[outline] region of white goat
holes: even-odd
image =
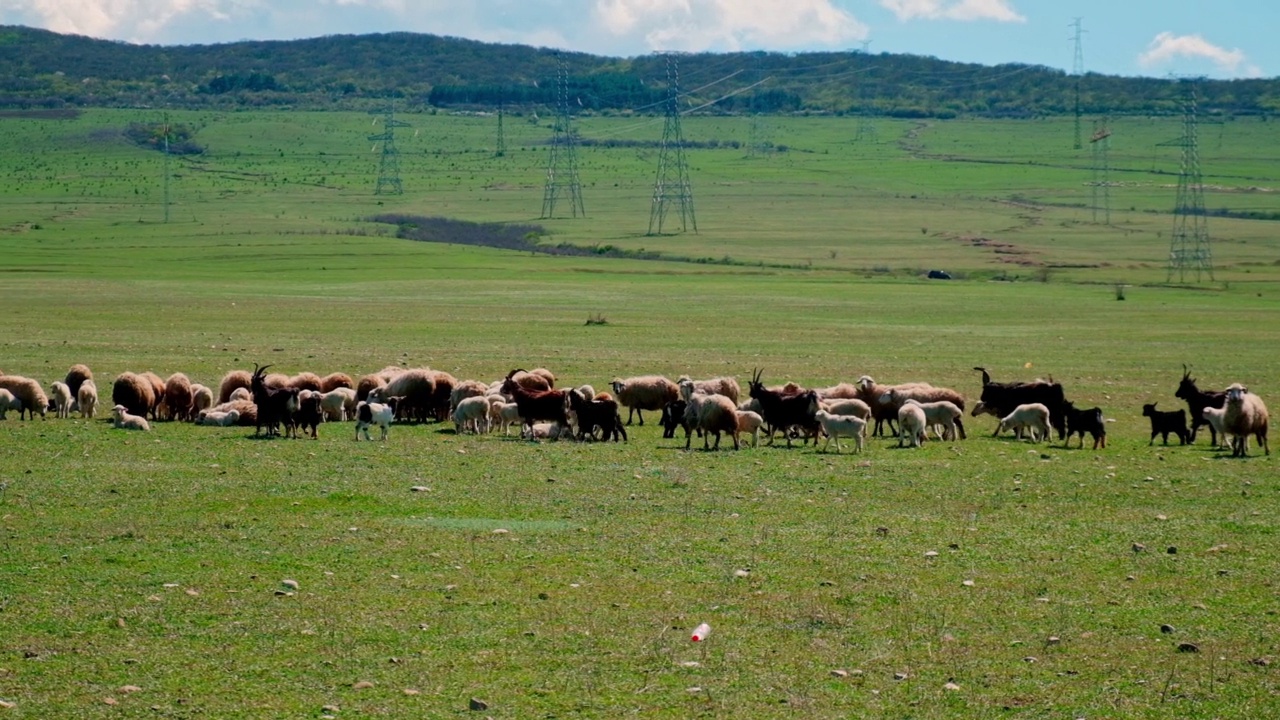
[[[361,402],[357,405],[356,418],[355,437],[358,442],[363,431],[365,441],[372,441],[368,429],[376,424],[381,430],[380,440],[384,441],[388,438],[389,427],[394,419],[394,408],[388,404],[373,402]]]

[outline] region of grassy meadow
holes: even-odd
[[[390,364],[433,367],[488,382],[516,367],[548,366],[570,385],[645,373],[748,376],[763,366],[766,383],[927,380],[977,397],[981,364],[999,381],[1053,375],[1080,406],[1100,405],[1111,419],[1108,449],[1098,452],[990,438],[991,418],[969,420],[970,439],[903,451],[876,437],[861,455],[780,446],[690,453],[649,422],[616,446],[454,435],[452,425],[394,425],[387,443],[353,443],[352,424],[324,424],[318,440],[252,440],[250,431],[155,422],[151,434],[125,434],[98,420],[0,420],[0,717],[564,717],[1261,718],[1279,713],[1280,550],[1275,459],[1233,460],[1208,445],[1149,447],[1144,401],[1172,410],[1183,362],[1209,388],[1242,381],[1277,406],[1280,239],[1275,221],[1209,218],[1216,267],[1213,281],[1165,283],[1179,147],[1176,119],[1117,118],[1110,152],[1112,224],[1092,222],[1092,154],[1071,149],[1071,121],[874,121],[874,136],[856,140],[857,118],[762,118],[756,132],[786,151],[748,153],[749,119],[686,117],[686,138],[720,145],[688,151],[699,233],[645,235],[658,150],[644,146],[579,148],[586,218],[540,220],[548,121],[506,117],[507,155],[494,158],[494,117],[407,114],[399,139],[404,195],[375,198],[371,116],[339,113],[170,113],[198,130],[204,156],[172,160],[170,223],[163,222],[162,155],[129,145],[119,131],[158,112],[92,110],[73,120],[0,118],[0,369],[49,384],[83,361],[106,396],[121,371],[183,372],[212,387],[226,371],[270,362],[281,371],[370,373]],[[1207,207],[1239,213],[1280,213],[1280,127],[1254,118],[1201,127]],[[545,225],[549,242],[652,250],[708,263],[550,256],[402,240],[368,217],[385,212]],[[581,119],[584,139],[650,140],[661,135],[662,121],[640,116]],[[951,283],[921,279],[930,267],[952,271]],[[705,644],[688,640],[698,622],[713,627]]]

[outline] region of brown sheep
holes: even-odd
[[[232,370],[223,376],[219,386],[218,399],[219,404],[230,402],[231,394],[236,388],[244,388],[249,389],[251,385],[251,375],[248,371],[242,370]]]
[[[360,402],[366,401],[371,391],[383,387],[387,384],[387,380],[379,374],[372,374],[361,377],[356,385],[357,401]]]
[[[305,371],[289,378],[288,387],[294,388],[300,390],[310,390],[314,392],[320,392],[322,387],[322,380],[317,374]]]
[[[14,397],[22,402],[23,407],[20,411],[20,419],[25,415],[29,419],[33,418],[37,410],[44,418],[48,407],[48,398],[38,382],[32,379],[15,375],[0,376],[0,387],[9,391]]]
[[[192,408],[193,394],[192,385],[188,377],[181,372],[172,374],[166,381],[164,394],[167,411],[167,419],[185,421],[192,419]]]
[[[150,381],[139,375],[126,371],[115,378],[112,391],[112,405],[123,406],[129,414],[145,417],[155,404],[155,393],[154,388]]]
[[[339,388],[346,388],[355,389],[356,385],[350,376],[344,373],[339,372],[335,372],[321,378],[320,385],[320,389],[322,393],[327,393]]]
[[[164,405],[165,401],[165,381],[152,371],[147,371],[138,375],[151,384],[154,399],[151,408],[151,416],[153,420],[158,420],[161,409]]]
[[[79,388],[84,381],[93,379],[92,371],[85,365],[81,364],[76,364],[71,367],[65,377],[64,382],[70,390],[73,397],[77,397],[79,392]]]

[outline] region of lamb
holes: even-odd
[[[76,364],[70,368],[63,381],[69,388],[73,398],[78,397],[80,387],[85,381],[94,379],[92,372],[86,365],[80,364]]]
[[[1225,448],[1232,447],[1228,444],[1225,432],[1225,392],[1224,395],[1224,407],[1202,407],[1202,417],[1211,429],[1211,443],[1214,448]]]
[[[1081,450],[1083,446],[1083,435],[1087,432],[1093,437],[1093,449],[1106,448],[1106,433],[1105,420],[1101,408],[1097,407],[1085,410],[1077,410],[1070,401],[1065,401],[1063,407],[1066,423],[1067,433],[1063,448],[1069,447],[1071,436],[1079,434]]]
[[[129,414],[128,409],[123,405],[117,404],[113,409],[113,420],[115,428],[120,429],[146,431],[150,431],[150,427],[146,418],[140,415]]]
[[[729,398],[736,406],[741,395],[741,389],[737,380],[731,377],[724,376],[703,380],[692,380],[686,375],[681,375],[676,382],[678,386],[687,380],[693,382],[693,388],[708,394],[717,394]]]
[[[1058,431],[1060,439],[1064,439],[1066,431],[1065,420],[1062,410],[1062,404],[1065,400],[1065,393],[1062,385],[1056,382],[1037,379],[1032,382],[992,382],[986,368],[977,367],[973,369],[982,372],[983,386],[980,400],[985,406],[993,408],[997,416],[1007,415],[1017,406],[1023,404],[1042,404],[1049,408],[1051,425]]]
[[[851,415],[834,415],[819,408],[814,415],[827,436],[822,450],[826,451],[832,439],[836,441],[837,453],[841,452],[840,436],[855,438],[855,452],[861,453],[863,449],[863,439],[865,435],[867,420]]]
[[[1262,399],[1240,383],[1234,383],[1227,388],[1227,396],[1223,421],[1224,431],[1232,435],[1232,457],[1248,457],[1248,437],[1252,434],[1264,449],[1266,455],[1270,454],[1267,436],[1269,423],[1269,414],[1266,406]]]
[[[112,395],[113,405],[123,406],[131,415],[146,416],[155,405],[156,401],[153,385],[148,380],[137,374],[127,371],[118,375],[113,384]]]
[[[924,411],[926,419],[926,426],[934,428],[940,440],[960,438],[966,439],[961,420],[963,414],[962,409],[951,402],[947,401],[922,402],[913,398],[905,400],[904,404],[916,404]],[[941,427],[941,431],[936,430]]]
[[[339,372],[335,372],[321,378],[320,385],[320,391],[323,393],[328,393],[340,388],[355,389],[355,383],[349,375]]]
[[[745,411],[740,409],[735,412],[737,420],[739,433],[750,433],[752,440],[752,447],[758,447],[758,440],[760,431],[765,427],[765,423],[761,415],[752,411]]]
[[[48,407],[49,401],[40,385],[36,380],[16,375],[0,375],[0,387],[9,391],[15,398],[21,402],[21,407],[12,407],[20,411],[20,419],[25,417],[32,420],[37,410],[44,419]]]
[[[718,450],[722,432],[731,434],[735,450],[739,449],[737,408],[733,400],[724,395],[708,394],[699,390],[692,393],[687,401],[685,414],[686,436],[686,451],[690,448],[692,434],[689,427],[699,429],[703,432],[704,448],[710,450],[708,438],[714,432],[716,439],[714,449]]]
[[[191,420],[192,394],[192,385],[189,378],[184,374],[179,372],[171,375],[165,382],[165,401],[168,409],[167,414],[170,419],[184,421]]]
[[[240,419],[240,414],[237,410],[233,409],[223,412],[207,410],[208,409],[199,411],[194,424],[207,426],[230,427],[238,424]]]
[[[1168,445],[1168,436],[1172,433],[1178,437],[1181,445],[1186,445],[1190,437],[1186,419],[1186,411],[1182,409],[1175,411],[1160,411],[1155,408],[1159,403],[1143,404],[1142,416],[1150,418],[1151,426],[1151,434],[1149,445],[1153,444],[1156,435],[1163,435],[1163,445]]]
[[[258,413],[257,405],[250,400],[235,400],[227,403],[220,404],[209,409],[208,412],[229,412],[235,410],[238,416],[238,425],[245,427],[257,427]]]
[[[253,396],[249,388],[236,388],[230,395],[229,401],[244,400],[252,401]]]
[[[643,410],[660,411],[669,403],[678,399],[680,395],[679,386],[666,377],[658,375],[646,375],[623,379],[615,378],[610,383],[615,397],[620,405],[628,406],[629,412],[627,424],[632,424],[633,416],[638,415],[640,427],[644,425]]]
[[[564,436],[571,432],[570,428],[553,422],[543,422],[530,425],[525,429],[521,429],[521,438],[531,440],[554,440]]]
[[[482,396],[464,397],[459,401],[452,414],[455,425],[455,434],[461,435],[465,430],[477,434],[489,432],[488,420],[490,408],[490,404],[487,399]]]
[[[522,424],[519,412],[519,406],[515,403],[508,403],[499,398],[496,402],[490,401],[489,427],[491,431],[496,428],[500,428],[504,435],[509,435],[510,426]]]
[[[366,441],[372,441],[369,432],[369,427],[376,425],[381,429],[380,440],[385,441],[388,435],[390,425],[394,418],[395,411],[393,405],[373,402],[361,401],[357,406],[356,417],[355,438],[358,442],[362,431]]]
[[[198,383],[192,385],[192,401],[188,416],[197,416],[200,411],[208,409],[213,406],[213,397],[212,390],[206,386]]]
[[[12,410],[16,410],[21,413],[23,409],[22,401],[16,397],[8,389],[0,388],[0,420],[5,419],[7,411]]]
[[[1033,442],[1038,442],[1042,439],[1047,440],[1050,434],[1050,409],[1042,403],[1029,403],[1017,406],[1011,413],[1002,418],[997,428],[996,436],[1007,429],[1016,431],[1027,430],[1030,434]]]
[[[943,422],[942,424],[955,427],[950,427],[952,437],[966,438],[962,418],[965,402],[964,396],[952,389],[936,387],[923,383],[911,383],[891,387],[886,395],[881,397],[881,403],[894,410],[909,400],[916,401],[926,407],[926,418],[939,414],[951,414],[947,409],[932,405],[934,403],[945,402],[955,407],[960,411],[960,415],[953,417],[951,422]],[[936,424],[930,418],[929,425]],[[936,411],[931,414],[929,407]]]
[[[244,370],[232,370],[225,374],[219,383],[218,404],[223,404],[230,401],[232,392],[237,388],[245,388],[246,390],[250,388],[252,379],[251,373]]]
[[[77,394],[77,404],[81,417],[85,419],[93,419],[96,415],[96,410],[99,398],[95,382],[90,378],[84,380],[81,384]]]
[[[891,435],[895,432],[894,425],[897,415],[898,406],[892,405],[884,400],[885,396],[895,388],[901,389],[910,387],[915,384],[889,385],[881,385],[868,375],[864,375],[859,378],[857,398],[862,400],[869,406],[875,423],[872,435],[883,435],[886,424]]]
[[[356,391],[348,387],[337,387],[332,390],[321,394],[320,399],[321,409],[326,420],[333,421],[346,421],[349,413],[353,418],[357,402]]]
[[[923,408],[913,403],[907,403],[898,409],[897,413],[898,431],[897,435],[899,448],[903,447],[904,440],[908,440],[908,447],[914,447],[919,448],[926,438],[927,420]]]
[[[871,417],[871,407],[865,402],[858,399],[825,399],[819,394],[821,408],[833,415],[853,415],[868,421]]]
[[[57,418],[69,418],[71,413],[71,408],[73,396],[69,386],[65,383],[60,381],[56,381],[51,384],[50,402]]]

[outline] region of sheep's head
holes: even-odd
[[[614,378],[610,383],[610,385],[613,390],[615,394],[621,394],[625,387],[625,383],[619,378]]]
[[[867,375],[863,375],[858,380],[857,385],[865,391],[869,391],[875,384],[874,379]]]
[[[1242,402],[1245,395],[1249,392],[1248,388],[1239,383],[1234,383],[1227,388],[1227,402],[1234,404],[1238,404]]]

